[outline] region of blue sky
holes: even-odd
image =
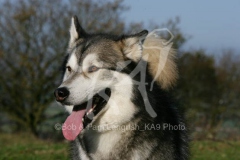
[[[161,24],[169,19],[179,16],[181,20],[180,25],[179,25],[183,33],[184,33],[193,37],[185,44],[184,48],[188,49],[191,48],[196,49],[203,48],[210,52],[219,51],[223,49],[233,49],[240,52],[240,0],[222,1],[218,0],[200,1],[180,0],[182,1],[164,0],[166,1],[158,0],[125,0],[124,3],[128,6],[130,6],[130,10],[123,14],[124,20],[128,22],[132,21],[137,22],[142,21],[146,24],[152,21],[158,24]]]

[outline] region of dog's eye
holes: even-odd
[[[66,66],[66,68],[70,73],[72,70],[72,68],[70,66]]]
[[[88,68],[88,72],[94,72],[98,70],[99,68],[95,66],[92,66]]]

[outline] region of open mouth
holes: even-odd
[[[108,101],[111,94],[111,92],[109,88],[107,88],[94,95],[90,100],[79,105],[75,105],[73,108],[72,112],[68,117],[63,125],[62,130],[64,137],[68,140],[75,140],[75,139],[80,133],[80,132],[90,124],[96,115],[98,115],[101,110],[105,107]]]
[[[86,128],[92,121],[94,117],[95,116],[102,110],[108,101],[108,100],[110,96],[111,92],[109,88],[106,89],[101,91],[93,96],[93,98],[87,102],[81,105],[74,106],[73,111],[77,111],[81,109],[84,105],[86,109],[87,108],[86,114],[84,116],[82,120],[83,122],[83,127]]]

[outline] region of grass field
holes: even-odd
[[[68,143],[66,142],[57,143],[55,142],[44,140],[40,140],[36,138],[29,134],[18,134],[20,135],[14,134],[15,135],[9,134],[0,134],[0,160],[14,160],[12,159],[21,160],[64,160],[69,159],[68,156]]]
[[[0,160],[9,160],[13,159],[22,160],[64,160],[68,159],[68,142],[55,142],[48,140],[40,140],[35,138],[29,134],[0,134]],[[240,142],[225,142],[203,141],[195,141],[191,143],[191,149],[192,155],[191,160],[240,160]]]

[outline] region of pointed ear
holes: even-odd
[[[126,57],[136,62],[140,60],[142,56],[142,46],[143,42],[145,39],[148,33],[147,29],[142,31],[136,34],[125,37],[122,39],[123,45],[123,52]]]
[[[77,16],[73,16],[71,20],[71,26],[69,32],[70,30],[70,37],[69,46],[71,47],[74,43],[75,42],[79,39],[84,38],[86,38],[87,34],[83,29],[80,24],[78,20]]]

